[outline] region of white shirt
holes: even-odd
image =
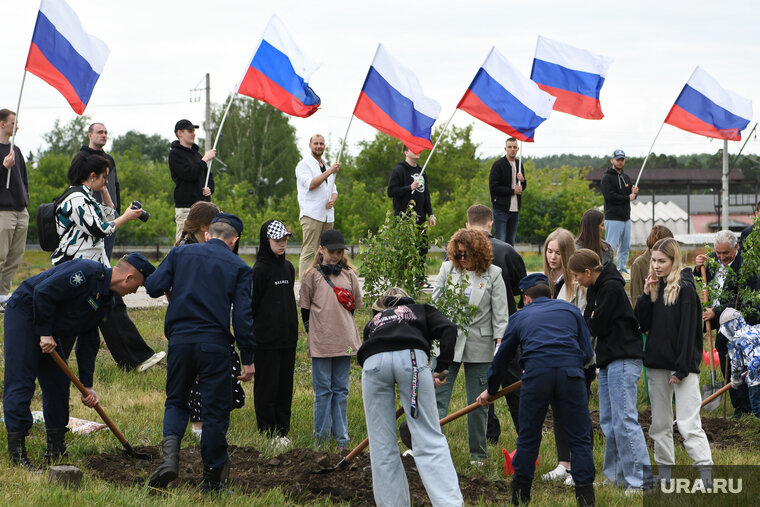
[[[300,161],[296,167],[295,172],[297,183],[297,193],[300,212],[299,218],[305,216],[321,222],[329,223],[334,222],[334,208],[327,209],[326,205],[333,193],[337,194],[337,190],[335,186],[335,175],[331,173],[327,180],[312,190],[309,190],[310,183],[316,177],[322,174],[319,163],[310,153],[308,156]],[[326,168],[330,168],[328,162],[323,159]]]
[[[507,159],[511,166],[512,182],[512,189],[514,190],[519,182],[516,177],[517,173],[516,165],[516,161],[511,161]],[[517,194],[512,194],[510,198],[510,202],[509,209],[510,212],[519,212]]]

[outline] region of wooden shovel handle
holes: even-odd
[[[448,415],[440,420],[440,425],[442,426],[449,422],[469,413],[480,407],[479,403],[475,402],[453,413]],[[502,389],[492,396],[491,401],[495,400],[513,392],[521,387],[521,380],[520,380]]]
[[[728,383],[703,400],[701,404],[701,408],[705,406],[712,401],[731,388],[731,382],[729,381]],[[742,380],[746,377],[747,372],[742,373]]]

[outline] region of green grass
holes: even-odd
[[[77,491],[49,485],[46,474],[32,475],[20,468],[9,466],[4,425],[0,433],[0,505],[174,505],[181,506],[225,503],[231,505],[284,505],[294,501],[278,490],[249,496],[232,494],[217,498],[208,498],[189,488],[172,489],[168,496],[155,496],[143,487],[119,488],[98,479],[86,470],[84,482]],[[122,372],[105,349],[98,356],[95,383],[103,408],[133,445],[157,445],[161,442],[165,378],[165,369],[158,367],[141,374]],[[515,450],[515,436],[506,403],[500,399],[495,407],[502,424],[502,436],[497,446],[489,446],[489,455],[485,466],[479,469],[469,465],[465,417],[450,423],[445,429],[455,466],[460,475],[478,475],[490,481],[504,481],[502,449]],[[335,444],[319,447],[312,439],[312,397],[310,366],[302,333],[297,352],[292,421],[290,437],[294,447],[308,448],[312,447],[336,452]],[[274,454],[268,440],[257,433],[252,398],[252,383],[245,384],[247,398],[245,407],[232,412],[228,439],[231,445],[254,447],[268,455]],[[122,447],[110,432],[105,431],[89,436],[68,435],[72,463],[80,463],[87,455],[116,452]],[[361,370],[355,363],[350,376],[349,429],[352,445],[358,444],[366,435],[361,395]],[[148,343],[157,350],[167,350],[168,343],[163,337],[164,308],[129,311]],[[572,489],[544,483],[535,480],[533,491],[534,505],[566,506],[575,502]],[[756,464],[756,445],[749,449],[712,449],[715,464]],[[553,433],[544,434],[540,452],[541,462],[536,472],[537,476],[552,469],[556,464]],[[44,427],[38,424],[33,427],[27,445],[31,459],[40,464],[45,447]],[[29,252],[17,278],[22,279],[47,267],[47,253]],[[598,505],[631,505],[620,489],[601,487],[597,489]],[[71,401],[71,416],[98,421],[97,414],[80,403],[78,393],[72,388]],[[601,472],[604,442],[600,435],[595,435],[594,454],[598,482],[603,479]],[[458,379],[452,399],[451,412],[465,406],[463,379]],[[752,420],[743,423],[748,441],[756,441],[760,422]],[[677,464],[691,464],[682,445],[676,445]],[[367,309],[356,312],[356,323],[361,330],[369,317]],[[38,389],[32,401],[32,410],[41,410],[41,397]],[[198,440],[188,434],[182,445],[198,445]],[[598,405],[595,383],[590,406],[595,409]],[[703,369],[701,383],[707,383],[710,375]],[[643,409],[645,397],[641,384],[640,397]],[[719,417],[718,413],[703,413],[703,417]],[[312,505],[328,505],[330,501],[325,500]]]

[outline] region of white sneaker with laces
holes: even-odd
[[[162,351],[156,353],[148,359],[137,366],[136,371],[143,372],[160,362],[166,355],[166,352]]]
[[[569,475],[569,470],[559,463],[556,468],[549,472],[541,476],[542,480],[549,481],[557,481],[566,479]]]

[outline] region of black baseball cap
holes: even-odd
[[[242,236],[243,229],[244,229],[242,220],[234,215],[222,212],[222,213],[217,214],[215,218],[211,222],[211,224],[218,222],[226,223],[232,226],[237,232],[239,236]]]
[[[346,249],[345,241],[343,235],[338,231],[334,229],[328,229],[321,235],[320,240],[320,245],[330,250]]]
[[[181,130],[192,130],[197,129],[200,127],[198,125],[194,125],[190,120],[184,119],[180,119],[175,125],[174,131],[176,134],[176,131]]]

